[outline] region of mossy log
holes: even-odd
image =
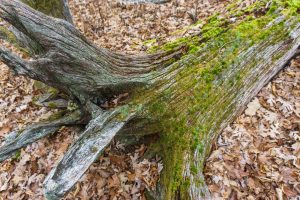
[[[31,61],[23,60],[0,47],[0,59],[18,75],[27,76],[51,86],[68,95],[81,111],[81,123],[88,124],[82,135],[69,149],[66,155],[49,175],[45,182],[45,192],[48,199],[58,199],[68,192],[114,137],[121,140],[136,137],[140,138],[144,135],[155,134],[159,139],[150,145],[149,151],[158,151],[163,158],[164,168],[157,191],[151,191],[151,195],[156,199],[209,199],[210,197],[202,172],[205,160],[216,138],[222,129],[235,119],[237,115],[241,113],[248,102],[291,58],[297,54],[300,43],[300,30],[299,1],[290,0],[258,1],[246,10],[239,10],[239,0],[231,4],[225,16],[213,15],[203,26],[199,35],[180,39],[150,50],[151,54],[139,55],[128,55],[117,53],[95,46],[82,35],[71,23],[45,15],[15,0],[0,0],[0,16],[37,44],[44,50]],[[102,108],[100,104],[121,93],[130,93],[125,105],[109,109]]]

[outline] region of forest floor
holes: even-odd
[[[251,102],[243,114],[237,118],[235,122],[225,129],[214,146],[214,150],[207,161],[205,171],[208,186],[215,199],[295,199],[300,192],[300,56],[294,60],[267,85]],[[159,5],[123,5],[114,0],[101,1],[91,0],[69,0],[75,24],[90,40],[102,47],[132,54],[144,52],[153,45],[158,45],[164,42],[199,32],[201,28],[201,23],[193,24],[193,16],[204,21],[212,14],[217,12],[221,13],[226,11],[226,5],[231,1],[185,0],[175,0],[170,3]],[[159,155],[152,159],[140,159],[148,147],[144,145],[138,146],[130,152],[124,150],[123,145],[114,141],[97,162],[93,164],[72,191],[65,199],[127,199],[145,199],[145,192],[147,188],[155,188],[160,172],[163,168],[162,162]],[[81,127],[70,128],[64,127],[59,132],[41,140],[23,149],[12,158],[0,164],[0,199],[43,199],[42,182],[54,165],[63,155],[69,146],[80,134]],[[57,111],[35,106],[32,101],[40,91],[35,86],[33,81],[23,77],[16,77],[12,75],[4,64],[0,63],[0,142],[4,143],[9,132],[19,130],[31,123],[45,119]],[[254,0],[245,1],[241,6],[249,6]],[[191,27],[183,31],[177,31],[187,26]]]

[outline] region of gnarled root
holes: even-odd
[[[101,155],[105,148],[109,145],[111,141],[114,137],[124,126],[131,116],[130,114],[126,116],[121,116],[122,108],[111,111],[106,111],[102,112],[92,120],[89,123],[79,139],[72,145],[63,158],[59,162],[57,166],[52,170],[46,179],[44,183],[45,190],[45,194],[46,198],[52,200],[56,199],[60,199],[67,192],[71,189],[86,171],[93,162]]]
[[[35,124],[32,125],[28,127],[23,131],[15,138],[11,140],[6,144],[4,146],[0,147],[0,161],[2,161],[9,158],[13,153],[22,148],[48,135],[55,132],[60,129],[61,126],[72,125],[78,124],[81,118],[81,111],[77,110],[58,119],[51,121],[42,122]]]

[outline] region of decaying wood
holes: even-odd
[[[297,23],[296,27],[290,32],[290,37],[275,44],[270,41],[275,41],[276,35],[270,36],[270,38],[256,46],[250,48],[238,56],[237,60],[240,60],[240,63],[235,64],[222,75],[225,79],[225,83],[221,83],[220,79],[215,85],[227,91],[215,97],[215,102],[210,105],[206,111],[206,114],[198,118],[198,123],[206,124],[212,122],[206,134],[207,134],[205,138],[203,138],[205,146],[204,145],[205,152],[199,152],[199,149],[196,149],[193,154],[186,154],[186,163],[184,176],[188,177],[191,182],[191,184],[188,191],[191,199],[209,199],[210,197],[209,191],[205,184],[199,187],[199,181],[204,182],[204,177],[201,170],[196,174],[191,173],[190,169],[191,165],[197,166],[200,170],[204,168],[204,161],[212,146],[212,141],[216,141],[216,138],[227,125],[234,121],[235,117],[240,115],[244,110],[249,102],[260,90],[264,86],[298,53],[298,49],[300,46],[300,23]],[[229,88],[224,87],[228,81],[235,79],[236,75],[242,73],[245,77],[240,85],[236,84]],[[251,68],[252,62],[255,62],[255,67]]]
[[[244,108],[249,101],[297,52],[300,45],[300,30],[299,15],[285,15],[278,12],[277,16],[266,19],[269,23],[261,28],[261,32],[269,36],[261,35],[256,39],[250,34],[236,32],[244,31],[241,23],[229,25],[214,38],[206,38],[204,32],[192,46],[199,46],[196,51],[191,51],[179,45],[170,50],[152,54],[128,56],[97,47],[90,42],[69,22],[47,16],[15,0],[0,0],[0,17],[10,23],[16,29],[38,45],[42,51],[32,60],[24,60],[0,47],[0,58],[13,71],[18,75],[24,75],[52,86],[67,94],[78,107],[85,121],[91,119],[82,135],[70,148],[54,170],[50,173],[45,182],[45,192],[48,199],[58,199],[68,192],[114,137],[126,139],[138,135],[159,133],[158,145],[164,161],[164,169],[158,189],[151,194],[157,199],[210,199],[202,172],[205,159],[211,148],[213,142],[222,129],[231,122]],[[104,110],[98,105],[113,96],[125,92],[131,93],[126,106]],[[19,145],[10,152],[24,146]],[[8,147],[1,147],[3,152]]]
[[[9,1],[3,0],[0,5],[3,19],[14,25],[18,30],[40,45],[45,53],[35,60],[30,62],[21,61],[20,59],[14,58],[22,69],[18,70],[23,75],[27,75],[34,79],[48,84],[66,93],[77,97],[81,102],[85,102],[87,99],[103,97],[132,91],[134,88],[144,86],[150,83],[152,78],[157,73],[152,70],[162,66],[160,64],[169,60],[179,53],[177,51],[173,54],[167,55],[167,53],[141,56],[127,56],[120,54],[110,52],[105,49],[99,48],[93,45],[85,39],[83,35],[70,24],[62,20],[51,18],[36,12],[27,6],[15,1]],[[4,55],[13,58],[6,52],[2,51]],[[34,69],[34,76],[28,69]],[[47,76],[50,72],[52,76]]]
[[[51,171],[45,181],[45,193],[47,199],[58,199],[63,197],[65,193],[71,189],[87,170],[90,165],[101,155],[107,145],[109,145],[111,141],[114,137],[122,128],[130,117],[130,115],[122,120],[116,120],[116,116],[121,113],[117,110],[112,111],[106,111],[101,113],[96,117],[90,121],[85,130],[79,138],[69,149],[66,153],[64,157],[59,162],[55,168]]]
[[[81,117],[81,113],[78,111],[76,111],[72,113],[55,120],[42,122],[35,124],[32,125],[28,127],[24,130],[17,134],[17,136],[4,144],[0,149],[0,161],[2,161],[8,158],[12,155],[18,150],[52,133],[54,133],[59,130],[62,126],[67,126],[76,125],[80,123]]]
[[[22,1],[36,10],[37,10],[49,16],[51,16],[62,19],[69,22],[69,23],[73,24],[73,22],[71,14],[68,5],[67,0],[50,0],[46,1],[36,0],[22,0]],[[8,39],[10,43],[11,42],[15,43],[19,46],[25,49],[31,55],[39,54],[42,50],[38,43],[12,26],[11,27],[7,27],[3,26],[6,24],[1,24],[0,27],[0,38],[4,39]]]

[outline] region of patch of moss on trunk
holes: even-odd
[[[49,15],[58,18],[64,19],[64,7],[63,0],[23,0],[21,1],[25,3],[28,5],[36,10],[37,10],[47,15]]]
[[[141,98],[152,100],[146,105],[147,114],[161,123],[162,129],[160,144],[163,153],[164,167],[161,182],[164,187],[164,199],[174,199],[179,190],[182,199],[189,199],[187,188],[189,187],[190,181],[184,177],[183,173],[186,163],[185,154],[193,155],[196,149],[203,158],[210,152],[213,134],[228,115],[233,112],[234,107],[231,103],[236,97],[236,93],[228,94],[229,88],[235,88],[237,92],[243,86],[243,82],[247,79],[247,75],[256,65],[256,60],[232,74],[227,70],[234,70],[234,67],[242,63],[244,58],[240,54],[267,40],[271,45],[289,39],[291,30],[286,27],[286,22],[296,24],[300,18],[297,13],[300,6],[298,2],[293,0],[287,1],[275,0],[270,6],[268,11],[259,16],[255,14],[260,5],[266,6],[267,1],[259,1],[243,13],[247,12],[247,16],[233,23],[228,23],[228,19],[221,18],[217,15],[213,16],[203,28],[203,32],[201,36],[190,38],[182,38],[159,47],[153,47],[151,51],[165,50],[169,51],[183,44],[188,46],[189,50],[187,54],[169,68],[169,72],[177,71],[174,76],[165,76],[168,81],[160,80],[158,86],[146,91],[138,97],[138,102],[142,102]],[[191,173],[196,174],[203,171],[204,159],[197,165],[191,165],[190,169]],[[230,74],[229,79],[223,80],[223,74]],[[273,60],[277,60],[282,56],[275,54]],[[204,183],[199,178],[199,186]],[[230,9],[236,8],[233,5]],[[165,83],[169,84],[167,88]]]

